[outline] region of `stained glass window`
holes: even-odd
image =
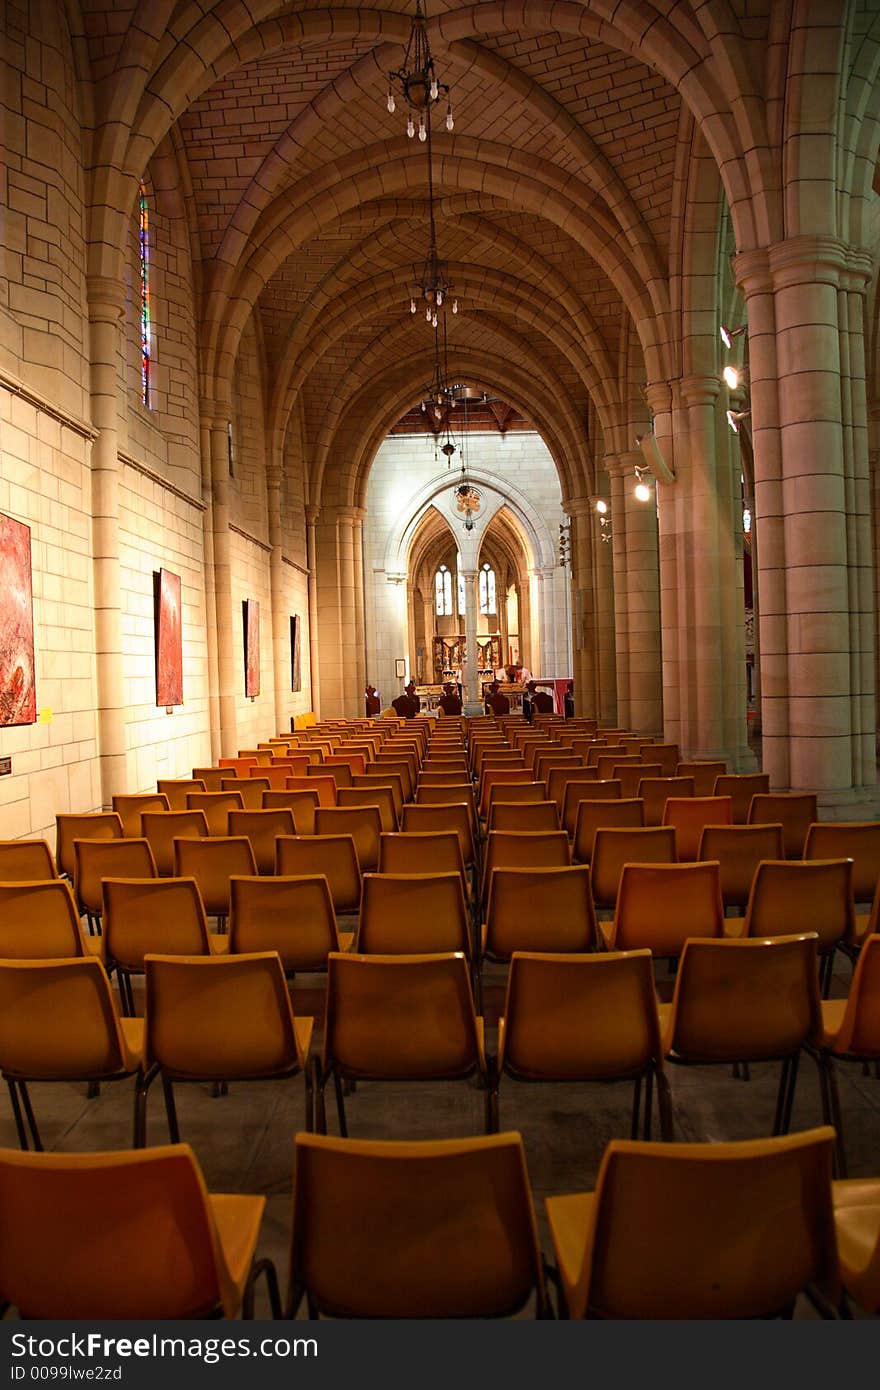
[[[452,602],[452,576],[445,565],[441,565],[435,576],[435,602],[437,616],[451,616],[453,611]]]
[[[149,272],[149,216],[148,203],[145,185],[141,182],[139,188],[139,258],[140,280],[140,327],[141,349],[141,389],[142,401],[145,406],[151,406],[151,322]]]
[[[479,575],[480,614],[485,615],[493,615],[497,614],[496,581],[495,572],[488,564],[484,564]]]

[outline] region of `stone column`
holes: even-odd
[[[336,514],[338,608],[341,674],[341,717],[349,717],[360,713],[360,703],[357,698],[358,680],[356,606],[356,587],[354,525],[357,518],[356,508],[339,507]]]
[[[283,552],[281,517],[281,468],[269,465],[266,471],[268,535],[270,547],[270,575],[275,731],[281,733],[289,728],[289,706],[291,679],[291,660],[289,650],[290,624],[284,597]]]
[[[632,728],[630,701],[629,638],[627,535],[625,490],[628,485],[622,469],[614,457],[606,457],[604,464],[611,483],[612,555],[613,586],[612,591],[615,650],[616,717],[621,728]]]
[[[478,572],[474,570],[461,570],[461,574],[465,592],[465,632],[466,656],[462,672],[462,682],[465,694],[465,705],[482,710],[482,705],[479,696],[477,650],[477,624],[478,602],[477,592]]]
[[[355,588],[354,593],[355,607],[356,643],[355,650],[357,662],[357,700],[356,713],[362,713],[363,695],[366,684],[366,642],[365,619],[365,601],[364,597],[365,585],[363,541],[363,525],[365,514],[364,508],[356,508],[353,525],[354,563],[354,572]]]
[[[222,755],[220,747],[219,685],[218,662],[218,636],[216,611],[213,540],[213,507],[211,477],[211,430],[209,417],[204,414],[204,404],[200,420],[200,444],[201,492],[204,509],[202,516],[202,527],[204,554],[203,567],[205,594],[206,641],[208,674],[207,691],[211,760],[214,765]]]
[[[306,546],[308,577],[310,699],[312,708],[316,715],[320,717],[320,685],[318,639],[318,616],[316,562],[316,525],[320,510],[312,504],[305,507],[306,527]]]
[[[562,674],[558,669],[558,646],[556,638],[556,614],[554,596],[555,566],[547,566],[540,570],[541,582],[540,582],[542,649],[541,674],[552,677]]]
[[[833,238],[802,236],[736,257],[737,282],[746,294],[749,321],[752,416],[755,461],[756,525],[759,535],[764,766],[773,786],[816,790],[827,815],[846,814],[873,795],[876,779],[873,746],[873,660],[870,614],[866,455],[860,443],[848,433],[848,414],[863,439],[862,361],[852,363],[848,329],[853,304],[842,314],[841,291],[854,294],[860,307],[868,264]],[[861,334],[861,307],[854,314]]]
[[[571,560],[573,677],[575,696],[575,708],[578,715],[589,718],[597,718],[598,698],[598,673],[595,598],[593,571],[592,517],[594,513],[590,498],[580,497],[567,501],[565,511],[571,519]]]
[[[428,597],[423,599],[423,611],[425,638],[425,681],[431,684],[434,680],[433,651],[433,638],[434,634],[436,601],[433,591],[430,586],[430,576],[425,576]]]
[[[119,485],[120,469],[118,457],[118,367],[120,324],[125,305],[123,285],[104,277],[89,277],[88,285],[91,420],[97,432],[91,450],[92,520],[98,740],[102,807],[110,809],[113,795],[129,791],[127,780],[125,683],[120,600]]]
[[[642,465],[641,454],[626,453],[605,458],[604,465],[612,481],[612,535],[616,629],[618,716],[622,726],[638,732],[655,733],[663,728],[661,679],[659,580],[656,502],[653,493],[650,501],[641,502],[634,496],[636,464]]]
[[[603,528],[597,520],[594,525],[592,553],[596,643],[596,716],[602,726],[616,727],[618,718],[616,674],[617,670],[613,568],[613,517],[606,513],[608,524]],[[592,506],[598,499],[590,498]]]
[[[228,412],[216,403],[208,403],[205,410],[210,414],[211,472],[215,606],[217,627],[218,704],[221,757],[235,756],[238,750],[236,702],[236,688],[244,689],[240,652],[237,660],[233,629],[231,578],[231,559],[228,442],[227,428]]]
[[[509,656],[509,627],[507,601],[508,583],[508,571],[506,566],[502,574],[496,571],[496,599],[498,610],[498,630],[501,648],[502,665],[507,665]]]

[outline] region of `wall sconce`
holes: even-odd
[[[740,432],[739,427],[741,422],[747,419],[751,414],[751,410],[736,411],[728,409],[726,413],[727,422],[732,432],[737,435]]]
[[[636,480],[636,485],[634,489],[634,496],[641,502],[647,502],[651,500],[651,489],[644,480],[644,475],[650,470],[641,468],[637,464],[634,468]]]
[[[747,329],[747,325],[742,325],[736,328],[729,329],[722,323],[719,328],[720,337],[726,349],[730,349],[734,338],[746,333]]]
[[[722,374],[723,379],[729,390],[734,391],[745,385],[748,375],[745,369],[728,364],[724,368]]]

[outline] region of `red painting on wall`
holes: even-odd
[[[243,602],[244,651],[245,657],[245,692],[247,697],[254,698],[260,694],[260,614],[258,601],[248,599]]]
[[[29,526],[0,514],[0,726],[26,725],[36,722],[36,705],[31,553],[31,534]]]
[[[182,675],[182,608],[180,576],[162,568],[158,573],[156,587],[156,702],[158,706],[169,708],[183,703]]]

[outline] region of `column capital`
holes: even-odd
[[[672,384],[668,381],[650,382],[645,385],[645,400],[653,414],[668,413],[672,407]]]
[[[635,467],[646,468],[643,457],[640,451],[634,450],[613,454],[606,454],[602,461],[606,472],[612,477],[620,477],[634,473]]]
[[[282,471],[279,465],[266,464],[266,482],[267,490],[272,489],[280,489],[282,481]]]
[[[314,526],[319,518],[321,511],[320,507],[315,504],[307,504],[305,508],[305,516],[307,525]]]
[[[231,417],[231,405],[223,400],[209,397],[202,397],[199,403],[200,417],[208,428],[226,431]]]
[[[579,496],[562,502],[562,509],[568,516],[573,518],[585,516],[595,507],[596,498],[592,496]]]
[[[765,247],[739,253],[732,259],[737,285],[746,295],[769,292],[793,284],[805,282],[838,285],[843,274],[869,277],[872,260],[868,251],[851,248],[837,238],[819,235],[801,235],[788,238]]]
[[[692,375],[681,378],[681,390],[684,401],[689,405],[713,405],[720,393],[721,383],[717,376],[699,375]]]
[[[125,311],[125,288],[117,279],[92,274],[87,280],[88,313],[91,322],[99,322],[118,323]]]

